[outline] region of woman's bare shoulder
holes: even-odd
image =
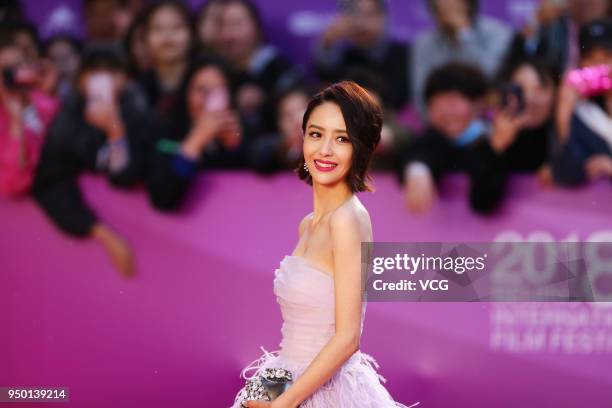
[[[360,233],[359,234],[362,241],[370,240],[372,228],[369,213],[357,197],[353,198],[355,199],[338,208],[331,214],[330,221],[330,228],[337,230],[347,230]]]

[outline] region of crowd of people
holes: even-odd
[[[0,195],[11,197],[31,194],[50,219],[67,234],[99,240],[122,272],[129,275],[133,270],[130,248],[123,238],[98,218],[81,195],[76,179],[85,172],[100,173],[119,189],[143,184],[155,209],[178,212],[199,172],[209,169],[247,169],[265,174],[295,169],[301,155],[303,115],[310,97],[325,85],[348,78],[367,88],[385,109],[384,126],[373,164],[374,170],[393,172],[404,190],[407,207],[413,213],[427,212],[436,200],[439,180],[449,172],[464,172],[470,177],[469,203],[475,212],[491,215],[501,206],[510,174],[533,173],[543,186],[584,184],[599,178],[612,178],[612,2],[608,0],[542,0],[531,23],[517,31],[505,23],[483,15],[477,0],[423,0],[435,24],[411,43],[393,38],[389,32],[389,8],[386,0],[349,0],[341,2],[337,15],[312,48],[311,67],[292,63],[266,36],[263,15],[252,0],[209,0],[197,11],[180,1],[83,0],[86,36],[79,39],[61,32],[41,40],[36,27],[27,21],[17,0],[4,2],[0,16]]]

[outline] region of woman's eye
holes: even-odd
[[[338,140],[342,143],[350,142],[349,141],[349,139],[347,137],[341,136],[337,138],[339,139]]]
[[[309,135],[313,137],[320,137],[320,133],[318,132],[310,132]]]

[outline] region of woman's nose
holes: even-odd
[[[324,138],[322,145],[321,143],[321,148],[320,150],[321,154],[326,155],[330,155],[333,153],[333,149],[332,142],[333,142],[332,138]]]

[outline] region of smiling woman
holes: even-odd
[[[319,173],[308,171],[313,167],[318,171],[331,172],[330,176],[319,181],[324,182],[336,181],[345,179],[352,192],[373,191],[367,182],[367,173],[371,163],[373,151],[380,141],[380,131],[382,127],[383,115],[380,106],[366,90],[350,81],[344,81],[327,88],[312,98],[304,115],[302,127],[304,134],[303,156],[298,168],[300,178],[312,186],[314,177],[323,176]],[[332,161],[330,157],[337,159]]]
[[[379,141],[382,124],[382,109],[368,92],[353,82],[341,82],[327,88],[312,98],[304,115],[302,127],[304,131],[303,157],[298,168],[300,177],[313,187],[314,211],[304,217],[298,228],[299,241],[292,254],[284,257],[275,273],[274,292],[281,307],[283,319],[281,351],[266,354],[241,372],[248,384],[237,394],[232,408],[246,407],[255,408],[328,408],[333,407],[354,408],[367,406],[381,408],[406,407],[393,400],[381,382],[382,378],[376,371],[377,364],[373,358],[359,350],[366,304],[362,296],[360,243],[373,241],[369,213],[354,193],[373,190],[366,181],[373,153]],[[246,375],[254,370],[252,377]]]

